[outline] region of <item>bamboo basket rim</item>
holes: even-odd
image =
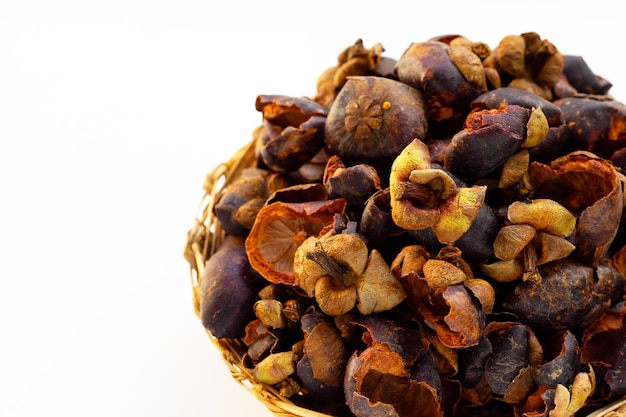
[[[207,174],[203,187],[204,193],[198,207],[194,225],[188,233],[187,245],[185,249],[185,256],[189,262],[192,291],[192,302],[195,314],[200,320],[200,289],[205,261],[216,252],[225,237],[224,232],[213,210],[217,195],[245,168],[254,166],[255,156],[255,141],[252,140],[239,149],[229,160],[218,165]],[[250,370],[241,365],[245,346],[240,339],[217,339],[208,330],[204,329],[208,337],[221,354],[234,380],[251,393],[272,413],[278,417],[334,417],[329,414],[322,413],[299,406],[283,396],[273,387],[255,380]],[[626,417],[626,396],[589,414],[584,417],[603,417],[614,411],[620,410],[610,417]]]

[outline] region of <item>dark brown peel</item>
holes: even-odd
[[[427,130],[427,122],[425,114],[425,104],[420,92],[410,86],[391,79],[370,76],[368,77],[350,77],[337,96],[330,109],[326,121],[324,139],[327,152],[331,155],[338,155],[349,164],[366,163],[376,166],[390,163],[401,150],[415,138],[424,138]]]

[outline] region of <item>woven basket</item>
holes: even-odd
[[[239,175],[242,169],[255,165],[255,142],[251,141],[236,152],[230,160],[217,166],[207,174],[203,188],[204,192],[193,227],[188,233],[188,238],[185,250],[185,257],[190,265],[193,307],[196,315],[200,318],[200,291],[205,262],[216,252],[224,239],[225,235],[217,218],[213,213],[213,205],[223,188]],[[249,391],[277,417],[334,417],[330,415],[318,412],[298,406],[283,396],[273,387],[256,381],[249,369],[242,366],[242,358],[248,347],[239,339],[217,339],[204,329],[209,338],[220,352],[234,379]],[[626,417],[626,397],[593,412],[585,417]]]

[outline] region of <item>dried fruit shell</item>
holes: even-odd
[[[355,306],[357,299],[357,289],[353,286],[347,286],[329,276],[326,275],[321,277],[316,281],[315,288],[315,298],[321,310],[325,313],[332,316],[338,316],[347,313]]]
[[[576,249],[575,245],[564,238],[543,232],[538,233],[536,241],[538,246],[538,252],[537,265],[541,265],[560,259],[562,259],[568,256]]]
[[[260,382],[270,385],[274,385],[282,381],[295,372],[295,367],[293,359],[293,353],[290,351],[271,354],[257,364],[253,371],[254,378]]]
[[[480,302],[482,309],[485,314],[491,314],[493,310],[495,303],[496,298],[494,289],[489,282],[483,279],[476,278],[464,280],[464,284]]]
[[[522,78],[525,74],[525,59],[524,61],[526,45],[524,38],[518,35],[508,35],[501,40],[495,51],[499,68],[508,74],[515,78]]]
[[[437,259],[428,259],[423,266],[423,271],[424,277],[431,288],[438,288],[461,283],[465,281],[467,278],[466,274],[460,269],[451,263],[449,262]]]
[[[535,190],[535,195],[539,197],[551,197],[578,215],[575,240],[576,252],[576,257],[596,263],[602,256],[615,237],[622,215],[624,204],[622,186],[615,168],[607,161],[587,152],[577,152],[565,155],[553,161],[549,165],[533,162],[529,168],[529,176]]]
[[[481,59],[470,49],[463,46],[459,46],[451,44],[448,50],[448,54],[455,65],[467,81],[475,85],[483,91],[487,90],[486,78]]]
[[[494,255],[499,259],[505,261],[511,260],[517,257],[528,243],[534,238],[536,231],[533,226],[525,224],[515,224],[502,227],[499,232],[494,242]]]
[[[402,149],[415,138],[424,138],[427,130],[427,122],[425,112],[426,107],[420,92],[406,84],[387,78],[368,76],[350,77],[338,94],[330,109],[326,121],[324,137],[327,152],[331,155],[338,155],[348,163],[366,163],[375,166],[391,162]]]
[[[526,126],[529,116],[529,110],[523,107],[515,105],[505,105],[497,109],[472,111],[465,121],[464,128],[453,136],[448,145],[445,153],[444,168],[466,182],[471,183],[486,176],[494,171],[519,149],[526,137]]]
[[[497,281],[504,283],[513,281],[521,278],[524,272],[524,266],[517,258],[505,261],[498,261],[487,264],[480,264],[480,267],[483,273]]]
[[[470,228],[472,224],[478,215],[483,204],[487,190],[487,186],[473,186],[469,187],[458,188],[456,194],[444,201],[440,208],[440,214],[432,228],[439,242],[446,244],[452,244],[462,237]]]
[[[245,243],[247,255],[253,268],[261,274],[264,278],[273,283],[279,283],[293,285],[295,281],[294,272],[294,257],[296,250],[309,236],[318,234],[323,227],[333,222],[334,215],[345,210],[346,202],[342,199],[300,203],[290,203],[276,202],[268,205],[261,209]]]
[[[348,358],[348,352],[340,333],[330,322],[322,321],[314,327],[306,336],[304,343],[304,350],[309,359],[313,375],[318,380],[326,384],[337,387],[343,382],[345,366]]]
[[[527,125],[527,134],[526,139],[521,146],[525,148],[533,147],[539,145],[544,140],[548,133],[549,128],[549,124],[547,119],[541,108],[542,107],[534,107],[531,112]]]
[[[429,251],[424,247],[420,245],[409,245],[402,248],[402,249],[396,256],[391,265],[391,269],[395,276],[401,279],[406,277],[411,274],[418,275],[422,275],[423,267],[426,261],[432,257]]]
[[[304,290],[309,297],[314,297],[315,293],[315,286],[318,279],[326,274],[326,271],[317,263],[307,257],[307,254],[315,250],[319,239],[315,236],[309,236],[296,250],[294,256],[294,284]]]
[[[517,201],[508,206],[507,216],[510,221],[515,224],[527,224],[532,226],[539,231],[543,231],[557,236],[564,237],[571,235],[576,226],[576,217],[567,209],[552,199],[535,199],[530,201]]]
[[[282,310],[283,310],[282,303],[277,300],[263,299],[256,302],[253,307],[256,317],[258,317],[263,325],[269,328],[282,328],[286,327],[287,322]]]
[[[498,185],[499,188],[507,188],[513,186],[523,180],[528,170],[530,159],[529,153],[527,149],[522,149],[514,154],[506,160],[502,167],[502,173],[501,173]]]
[[[445,171],[438,169],[424,168],[426,169],[416,169],[411,172],[408,179],[411,183],[424,185],[433,190],[433,192],[437,193],[441,199],[447,199],[455,194],[457,187],[454,181]]]
[[[206,263],[200,286],[200,312],[202,324],[215,338],[225,338],[244,337],[246,324],[255,318],[251,308],[263,281],[251,268],[245,253],[243,237],[228,236],[217,251]]]
[[[407,183],[411,185],[410,179],[411,173],[416,170],[426,169],[430,168],[430,154],[428,148],[422,141],[415,139],[408,145],[403,150],[396,158],[391,166],[390,183],[390,200],[392,217],[396,225],[407,230],[420,230],[432,226],[440,214],[437,207],[429,207],[423,208],[409,202],[410,199],[406,197],[406,193]]]
[[[406,292],[400,281],[394,276],[389,267],[378,250],[371,251],[366,268],[361,277],[357,280],[356,287],[358,299],[357,308],[363,314],[371,314],[378,313],[392,309],[406,298]]]

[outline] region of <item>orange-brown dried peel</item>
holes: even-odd
[[[346,202],[343,198],[334,200],[293,203],[274,202],[261,209],[245,243],[246,250],[251,266],[267,280],[272,283],[294,285],[293,259],[296,250],[308,236],[316,235],[327,225],[333,222],[335,214],[345,212]]]

